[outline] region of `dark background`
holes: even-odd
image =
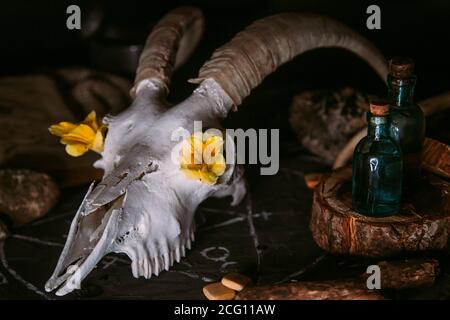
[[[36,72],[47,68],[78,65],[92,67],[96,69],[105,69],[91,58],[90,47],[92,43],[125,44],[142,44],[154,24],[171,9],[179,5],[194,5],[202,9],[206,22],[205,33],[194,55],[173,77],[170,101],[177,102],[189,95],[196,86],[186,83],[188,79],[197,75],[198,70],[216,48],[230,40],[234,35],[258,18],[285,11],[302,11],[320,13],[340,20],[372,41],[387,58],[400,55],[415,58],[418,78],[416,97],[418,101],[448,90],[450,82],[450,46],[449,41],[450,1],[435,0],[421,1],[340,1],[318,0],[245,0],[151,1],[128,0],[124,1],[36,1],[17,0],[0,2],[0,37],[2,44],[0,55],[0,74],[14,74]],[[387,93],[384,84],[363,61],[349,53],[338,49],[319,49],[302,55],[270,76],[246,99],[238,117],[234,113],[227,125],[233,127],[275,127],[289,130],[281,130],[282,137],[291,136],[287,119],[287,106],[291,103],[293,95],[305,89],[329,89],[350,86],[365,92],[382,96]],[[82,31],[68,30],[66,26],[66,7],[74,3],[81,7]],[[368,30],[366,26],[367,15],[366,10],[369,4],[378,4],[381,9],[381,30]],[[95,34],[89,34],[88,22],[97,16],[102,16],[101,24]],[[107,71],[116,72],[117,67],[108,62]],[[440,116],[439,124],[449,121],[447,116]],[[128,78],[133,79],[133,73],[124,73]],[[100,56],[96,59],[102,61],[104,57]],[[262,103],[269,107],[260,108]],[[435,136],[431,131],[428,136]]]
[[[253,20],[279,12],[290,11],[306,11],[324,14],[339,20],[361,33],[373,42],[388,58],[397,55],[408,55],[415,59],[420,82],[417,88],[417,95],[419,99],[435,94],[448,89],[450,66],[449,24],[450,20],[450,1],[435,0],[419,1],[374,1],[270,0],[246,1],[242,0],[154,1],[139,1],[135,0],[119,1],[38,1],[16,0],[0,2],[0,36],[2,47],[0,54],[0,73],[5,74],[28,72],[44,66],[89,65],[89,58],[87,40],[83,39],[80,31],[71,31],[66,28],[66,7],[71,4],[77,4],[81,7],[83,23],[93,13],[96,5],[104,5],[104,19],[102,25],[102,33],[113,27],[126,29],[128,41],[142,44],[151,27],[164,13],[178,5],[187,4],[195,5],[203,10],[206,21],[206,31],[199,48],[194,57],[175,80],[185,81],[189,77],[195,75],[202,63],[210,56],[214,49],[224,43]],[[361,61],[346,53],[321,53],[326,59],[322,59],[321,54],[317,53],[294,62],[289,65],[289,75],[301,82],[308,78],[308,86],[334,86],[339,79],[339,85],[347,84],[367,88],[375,75]],[[377,4],[381,7],[382,19],[382,30],[367,30],[366,25],[366,9],[369,4]]]

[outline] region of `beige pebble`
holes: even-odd
[[[223,277],[221,283],[225,286],[229,288],[237,291],[241,291],[246,286],[250,283],[251,283],[251,279],[244,275],[236,273],[230,273]]]
[[[212,283],[207,285],[203,288],[203,292],[207,299],[212,300],[233,300],[236,294],[234,290],[230,290],[232,289],[226,287],[219,282],[215,282],[217,283]]]

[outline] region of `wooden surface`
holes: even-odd
[[[450,183],[432,174],[424,172],[421,185],[416,188],[415,193],[404,199],[400,215],[379,218],[360,215],[352,210],[351,197],[351,167],[345,167],[331,173],[321,181],[314,194],[310,227],[314,238],[317,244],[326,251],[337,254],[345,254],[372,257],[392,256],[399,253],[432,250],[442,250],[447,248],[449,235],[450,221]]]

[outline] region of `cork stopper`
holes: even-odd
[[[370,111],[373,116],[385,116],[389,115],[389,106],[386,100],[379,100],[377,101],[371,101],[370,104]]]
[[[394,57],[396,58],[392,58],[389,62],[389,72],[393,77],[401,79],[405,79],[410,77],[413,75],[414,69],[414,62],[411,58],[403,57]]]

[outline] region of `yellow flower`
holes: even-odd
[[[180,162],[180,167],[183,173],[189,178],[198,180],[206,184],[212,185],[216,183],[219,177],[224,173],[226,165],[223,153],[223,141],[222,137],[215,135],[202,134],[200,131],[192,135],[182,143]]]
[[[68,122],[63,122],[50,126],[49,130],[51,134],[61,137],[60,142],[66,146],[66,152],[73,157],[78,157],[90,150],[100,153],[103,151],[104,138],[106,127],[101,122],[97,120],[95,111],[91,111],[80,125]]]

